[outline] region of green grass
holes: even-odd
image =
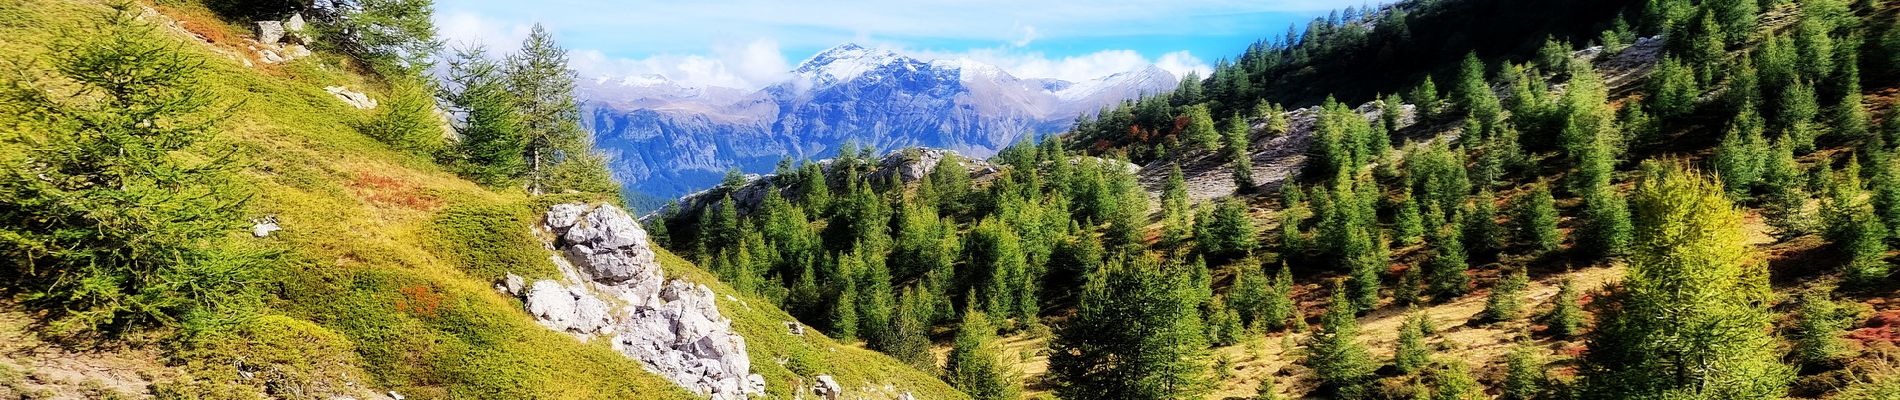
[[[569,196],[531,198],[517,189],[489,189],[458,178],[428,158],[389,148],[353,128],[369,114],[349,107],[322,89],[341,85],[386,99],[386,88],[336,56],[321,55],[283,65],[246,67],[226,54],[244,54],[234,39],[247,35],[241,26],[219,20],[197,3],[185,0],[158,7],[187,29],[219,42],[209,47],[168,29],[159,30],[186,51],[204,57],[203,84],[232,109],[218,142],[240,149],[240,185],[253,196],[246,213],[251,217],[276,216],[285,229],[264,240],[234,233],[235,245],[278,250],[280,255],[259,266],[267,278],[257,283],[269,294],[257,318],[177,347],[169,356],[199,382],[172,383],[157,389],[165,398],[253,398],[287,384],[338,388],[353,384],[372,391],[394,390],[411,398],[605,398],[686,399],[694,397],[610,349],[603,339],[587,343],[537,325],[516,300],[493,289],[493,282],[504,273],[553,278],[546,252],[528,230],[531,222],[550,203],[585,199]],[[792,397],[793,384],[831,373],[851,392],[886,399],[907,391],[928,399],[965,399],[936,378],[874,352],[838,344],[813,332],[804,337],[788,335],[783,323],[793,318],[761,299],[739,295],[702,270],[663,251],[666,271],[715,288],[721,309],[748,340],[755,371],[765,376],[772,397]],[[83,37],[93,17],[106,11],[106,0],[12,0],[0,2],[0,52],[8,60],[26,60],[29,73],[47,75],[45,60],[63,38]],[[230,361],[240,359],[282,371],[273,378],[242,380]]]

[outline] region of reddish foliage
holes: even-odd
[[[397,178],[367,173],[358,173],[353,181],[352,189],[356,195],[372,205],[388,207],[398,207],[425,211],[436,209],[442,204],[442,200],[423,191],[415,185]]]
[[[404,296],[397,299],[396,305],[398,310],[417,314],[421,316],[432,317],[436,316],[442,305],[444,296],[436,292],[432,287],[421,285],[414,285],[398,289]]]
[[[1900,343],[1900,310],[1886,310],[1878,313],[1868,320],[1861,328],[1850,331],[1849,338],[1866,343],[1882,342],[1891,343]]]

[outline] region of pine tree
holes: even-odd
[[[1380,278],[1381,272],[1389,269],[1389,252],[1386,248],[1385,240],[1381,237],[1363,238],[1367,233],[1363,230],[1354,230],[1352,242],[1363,242],[1370,247],[1363,250],[1357,250],[1347,253],[1351,259],[1346,286],[1354,306],[1361,312],[1368,312],[1377,308],[1381,286]]]
[[[1797,80],[1783,90],[1778,111],[1778,127],[1783,131],[1782,140],[1788,140],[1796,154],[1804,154],[1814,150],[1816,137],[1818,136],[1818,128],[1814,126],[1814,121],[1819,112],[1815,91],[1812,84],[1804,80]]]
[[[453,111],[460,113],[463,122],[458,133],[461,138],[449,161],[459,169],[463,175],[479,183],[491,186],[503,186],[523,175],[527,163],[520,157],[525,151],[527,144],[519,114],[513,106],[501,66],[487,56],[485,48],[475,47],[457,50],[457,55],[449,64],[448,79],[456,91],[448,95]]]
[[[0,88],[0,114],[8,121],[0,131],[0,172],[0,265],[0,277],[13,295],[34,310],[42,333],[74,338],[116,335],[140,328],[183,325],[190,330],[237,322],[256,297],[254,255],[222,244],[239,228],[246,197],[230,180],[235,149],[215,144],[224,118],[215,111],[226,101],[202,85],[204,60],[156,26],[142,21],[142,9],[127,1],[112,5],[86,37],[65,41],[44,56],[55,64],[47,79],[11,80]],[[15,63],[16,77],[33,76],[40,72],[30,56]]]
[[[1668,119],[1680,118],[1694,111],[1700,90],[1696,83],[1696,76],[1692,69],[1673,57],[1666,57],[1650,78],[1650,103],[1646,108],[1653,111],[1659,118]]]
[[[1228,302],[1243,326],[1260,332],[1268,328],[1265,319],[1267,305],[1273,301],[1269,298],[1275,294],[1272,279],[1257,266],[1249,263],[1234,269],[1234,285],[1228,294]]]
[[[1018,311],[1025,302],[1032,303],[1037,299],[1020,290],[1028,280],[1027,263],[1020,238],[1007,226],[995,219],[986,218],[978,223],[969,238],[970,242],[966,247],[973,275],[964,280],[966,287],[977,291],[979,298],[965,301],[982,305],[982,309],[992,315],[1018,317]],[[1030,319],[1020,319],[1019,322],[1028,323]]]
[[[1416,244],[1422,241],[1425,226],[1421,216],[1419,206],[1409,187],[1401,189],[1399,202],[1393,206],[1393,222],[1396,239],[1401,243],[1407,245]]]
[[[1220,149],[1221,143],[1221,133],[1215,125],[1208,108],[1204,103],[1187,107],[1186,115],[1188,123],[1183,137],[1186,142],[1201,150],[1211,152]]]
[[[388,145],[393,148],[421,155],[434,155],[443,150],[446,143],[444,123],[435,114],[436,106],[433,86],[422,78],[405,76],[390,79],[390,98],[378,107],[374,116],[356,127],[359,131]]]
[[[1487,399],[1483,388],[1471,374],[1469,368],[1463,361],[1453,360],[1440,360],[1429,372],[1428,380],[1432,383],[1432,400],[1483,400]]]
[[[1748,0],[1719,0],[1709,4],[1714,13],[1713,17],[1722,26],[1722,39],[1730,46],[1741,45],[1755,33],[1760,10],[1756,1]]]
[[[1514,199],[1512,221],[1518,241],[1528,246],[1536,254],[1550,253],[1559,249],[1562,238],[1557,228],[1558,216],[1548,185],[1538,182],[1527,192]]]
[[[1190,235],[1195,221],[1188,200],[1188,196],[1183,175],[1178,164],[1171,164],[1169,174],[1161,198],[1163,225],[1162,246],[1172,248],[1184,245]]]
[[[1448,228],[1428,242],[1433,243],[1433,250],[1424,266],[1426,277],[1427,292],[1441,301],[1461,296],[1468,292],[1471,280],[1467,272],[1468,268],[1467,257],[1462,243]]]
[[[429,61],[441,48],[433,18],[433,0],[331,0],[322,2],[307,2],[314,30],[322,39],[315,43],[322,47],[337,50],[367,62],[372,68],[386,75],[427,70],[433,64]]]
[[[1012,368],[1002,358],[1002,350],[995,341],[994,330],[983,313],[974,309],[964,312],[964,320],[960,324],[945,366],[945,382],[976,400],[1010,400],[1019,398],[1018,378]]]
[[[1552,298],[1553,305],[1552,310],[1543,316],[1544,321],[1548,326],[1548,332],[1557,337],[1564,338],[1574,337],[1580,335],[1585,325],[1583,311],[1579,303],[1580,294],[1571,279],[1565,277],[1560,284],[1558,293]]]
[[[1795,159],[1791,143],[1787,139],[1775,141],[1770,148],[1767,160],[1764,164],[1762,184],[1765,192],[1763,196],[1764,214],[1768,224],[1776,228],[1777,234],[1783,238],[1791,238],[1811,231],[1807,208],[1809,196],[1802,190],[1802,178],[1807,174]]]
[[[1421,294],[1423,282],[1420,266],[1412,266],[1404,269],[1396,281],[1396,285],[1393,289],[1394,304],[1409,306],[1416,305],[1422,302]]]
[[[1302,227],[1306,220],[1312,212],[1303,195],[1304,191],[1297,185],[1289,183],[1281,187],[1282,201],[1282,209],[1280,213],[1280,234],[1281,246],[1280,251],[1282,257],[1298,259],[1303,257],[1312,250],[1314,246],[1309,240]]]
[[[1756,185],[1763,175],[1768,157],[1769,148],[1762,136],[1763,123],[1751,104],[1743,104],[1741,109],[1729,124],[1725,135],[1716,151],[1714,159],[1714,169],[1723,182],[1730,196],[1737,199],[1747,199],[1750,190]]]
[[[1871,202],[1878,217],[1885,225],[1889,233],[1900,231],[1900,160],[1889,154],[1884,161],[1875,165],[1875,173],[1870,183],[1873,192]]]
[[[1486,82],[1484,66],[1474,53],[1468,53],[1461,64],[1458,74],[1458,82],[1451,94],[1455,109],[1470,114],[1488,127],[1497,122],[1501,111],[1501,104]]]
[[[936,358],[929,352],[931,344],[929,336],[933,310],[931,295],[915,286],[906,286],[898,298],[898,303],[892,319],[893,327],[891,328],[893,340],[889,347],[883,352],[922,371],[932,371],[936,369]],[[941,301],[947,305],[948,299]]]
[[[1484,318],[1493,321],[1511,321],[1519,318],[1523,311],[1522,303],[1525,289],[1528,285],[1528,278],[1523,268],[1516,268],[1506,273],[1505,277],[1498,282],[1490,293],[1483,311]]]
[[[1480,191],[1467,208],[1462,213],[1464,217],[1462,223],[1458,225],[1461,229],[1460,233],[1465,241],[1461,245],[1468,245],[1471,251],[1477,254],[1494,254],[1502,249],[1506,234],[1504,227],[1497,222],[1497,210],[1495,198],[1492,191],[1487,188]]]
[[[1866,191],[1860,180],[1860,168],[1856,157],[1850,156],[1848,166],[1831,179],[1822,209],[1822,219],[1828,228],[1824,233],[1828,240],[1849,258],[1846,268],[1846,278],[1850,283],[1863,284],[1884,280],[1889,271],[1885,258],[1887,248],[1886,243],[1889,233],[1884,222],[1875,213],[1874,207],[1867,201]]]
[[[1778,362],[1774,338],[1769,335],[1770,317],[1764,304],[1771,296],[1765,268],[1753,258],[1742,228],[1742,213],[1728,202],[1717,182],[1676,162],[1667,165],[1649,164],[1630,201],[1637,223],[1628,274],[1619,290],[1592,303],[1600,306],[1585,358],[1584,391],[1614,398],[1694,398],[1765,399],[1783,396],[1794,371]]]
[[[1410,103],[1414,104],[1418,111],[1416,112],[1424,119],[1434,119],[1438,117],[1440,100],[1439,96],[1439,92],[1432,78],[1428,74],[1423,81],[1408,94],[1408,99]]]
[[[1794,360],[1801,365],[1819,366],[1844,359],[1852,355],[1851,347],[1842,337],[1844,332],[1851,327],[1852,313],[1841,307],[1831,299],[1827,289],[1817,289],[1801,295],[1798,303],[1794,329],[1789,335],[1793,345],[1792,355]]]
[[[1255,400],[1281,400],[1285,399],[1280,394],[1274,383],[1274,376],[1266,376],[1261,379],[1261,383],[1256,390],[1256,394],[1250,399]]]
[[[1207,223],[1206,236],[1195,238],[1201,246],[1201,252],[1216,264],[1245,257],[1250,254],[1258,242],[1251,220],[1247,215],[1246,205],[1237,198],[1230,197],[1219,202],[1211,215],[1212,219]]]
[[[1539,356],[1535,347],[1527,344],[1518,344],[1511,352],[1506,355],[1506,371],[1502,384],[1500,400],[1530,400],[1540,398],[1545,392],[1548,380],[1545,361]]]
[[[1420,371],[1429,363],[1430,351],[1427,347],[1425,327],[1427,315],[1414,307],[1408,314],[1407,318],[1400,328],[1393,364],[1396,370],[1401,374],[1410,374]]]
[[[554,42],[551,34],[537,23],[517,53],[509,57],[507,77],[509,95],[521,117],[521,131],[527,144],[523,156],[527,163],[527,188],[530,193],[577,191],[594,193],[619,194],[619,186],[606,169],[605,157],[597,153],[590,133],[580,127],[580,109],[574,96],[576,73],[568,67],[567,51]]]
[[[1302,318],[1297,309],[1298,304],[1292,297],[1292,288],[1294,284],[1288,266],[1283,263],[1271,283],[1270,293],[1263,305],[1263,310],[1261,314],[1262,326],[1270,330],[1286,329],[1298,324]]]
[[[896,301],[892,286],[891,273],[881,253],[860,248],[854,257],[859,259],[856,279],[858,292],[857,302],[859,325],[858,331],[870,348],[883,352],[896,346],[897,339],[893,331]]]
[[[1579,247],[1584,253],[1600,257],[1614,257],[1624,255],[1628,249],[1632,227],[1626,200],[1618,194],[1608,182],[1597,182],[1583,192],[1584,208],[1582,217],[1583,221],[1577,241]]]
[[[1376,367],[1363,343],[1359,341],[1359,327],[1355,318],[1357,308],[1349,301],[1343,284],[1336,283],[1329,307],[1322,319],[1322,326],[1308,338],[1305,365],[1315,371],[1321,384],[1339,391],[1348,391],[1366,383],[1372,378]]]
[[[1153,256],[1137,254],[1130,261],[1117,260],[1101,270],[1092,272],[1079,298],[1076,313],[1068,325],[1064,326],[1053,340],[1049,364],[1057,395],[1064,398],[1165,399],[1193,398],[1198,394],[1206,367],[1197,361],[1205,346],[1199,313],[1188,293],[1189,281],[1179,267],[1162,268]]]
[[[830,275],[838,278],[831,285],[836,287],[836,293],[828,309],[827,320],[830,327],[829,333],[837,339],[848,342],[856,340],[858,336],[859,320],[857,310],[859,296],[857,283],[855,279],[851,279],[856,267],[854,257],[846,255],[834,257],[831,264],[836,265],[836,271]]]
[[[1231,346],[1238,343],[1244,334],[1240,319],[1236,311],[1227,306],[1225,297],[1216,296],[1207,305],[1206,327],[1208,344],[1213,347],[1220,347]]]

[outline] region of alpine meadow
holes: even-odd
[[[0,399],[290,399],[1355,400],[1900,400],[1900,0],[1382,0],[906,2],[371,0],[0,0]]]

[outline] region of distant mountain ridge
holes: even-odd
[[[1180,79],[1154,66],[1082,82],[1018,78],[995,66],[968,60],[923,60],[887,50],[847,43],[819,53],[792,70],[789,78],[756,91],[719,87],[690,87],[657,75],[583,80],[577,93],[583,101],[584,124],[597,133],[599,147],[614,157],[612,169],[630,190],[641,195],[672,198],[716,184],[728,168],[737,167],[747,172],[768,172],[783,157],[806,159],[830,157],[848,140],[883,151],[914,146],[950,149],[972,157],[985,157],[1029,134],[1051,134],[1068,129],[1077,116],[1140,94],[1172,90]]]

